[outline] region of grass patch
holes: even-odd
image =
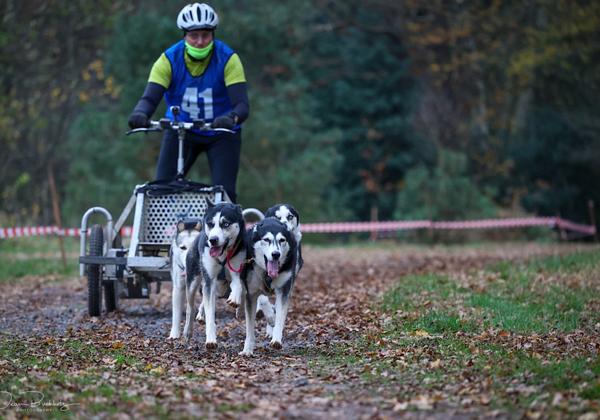
[[[25,276],[57,275],[62,276],[76,276],[78,272],[77,256],[79,251],[77,238],[64,238],[65,251],[67,255],[67,267],[63,267],[58,237],[31,237],[0,240],[0,282],[12,281]]]
[[[13,261],[0,256],[0,281],[13,281],[26,276],[58,275],[62,277],[70,277],[77,275],[78,271],[78,266],[76,262],[68,261],[66,268],[64,267],[60,258],[42,258],[30,260]]]
[[[249,403],[233,404],[226,403],[222,403],[215,406],[215,411],[220,414],[231,413],[239,413],[246,412],[254,408],[254,405]]]
[[[150,374],[143,370],[144,363],[118,345],[114,348],[116,343],[106,342],[101,345],[76,339],[61,340],[52,338],[23,339],[7,338],[0,335],[0,359],[7,362],[6,367],[11,373],[0,381],[0,390],[8,393],[27,402],[27,390],[32,390],[43,394],[45,401],[63,401],[70,405],[67,410],[62,411],[58,408],[43,411],[44,418],[58,418],[71,417],[85,407],[86,412],[94,414],[117,414],[123,410],[123,404],[140,403],[141,397],[137,395],[128,395],[119,383],[107,383],[104,374],[108,373],[115,378],[120,377],[120,370],[133,368],[133,376],[147,378]],[[65,401],[65,394],[69,395]]]
[[[588,301],[600,298],[600,291],[571,285],[544,285],[534,281],[538,276],[560,273],[568,275],[591,270],[600,270],[600,256],[598,250],[564,256],[548,257],[525,264],[516,264],[509,262],[502,262],[494,265],[482,275],[495,276],[497,281],[486,283],[482,291],[462,288],[446,276],[432,274],[404,277],[399,284],[384,296],[382,304],[384,311],[392,313],[398,310],[412,312],[415,316],[399,320],[405,331],[422,329],[430,333],[453,333],[459,331],[472,332],[479,328],[495,327],[518,333],[547,333],[551,331],[574,331],[580,324],[581,316]],[[457,307],[464,307],[469,314],[474,307],[481,316],[465,319],[457,315]]]
[[[591,363],[584,358],[580,357],[547,358],[543,359],[534,356],[524,351],[516,351],[497,345],[486,345],[481,347],[484,351],[482,355],[476,359],[476,368],[483,370],[487,370],[495,377],[510,380],[521,378],[526,381],[528,385],[540,385],[543,391],[550,392],[574,390],[581,383],[598,380],[600,372],[600,358]],[[594,392],[594,388],[590,386],[588,393]],[[498,386],[499,391],[503,386]]]
[[[595,268],[600,268],[600,263],[598,259],[600,251],[595,249],[587,251],[577,252],[571,254],[551,256],[535,259],[525,264],[515,264],[510,261],[503,261],[490,265],[488,270],[502,274],[502,278],[507,279],[519,274],[519,273],[529,275],[533,273],[544,272],[552,274],[561,273],[573,273]]]
[[[535,260],[527,264],[514,265],[506,261],[495,265],[489,271],[495,273],[501,280],[489,285],[483,293],[470,293],[466,300],[468,305],[483,309],[485,318],[484,325],[497,327],[520,333],[546,333],[553,330],[571,332],[579,326],[582,312],[585,308],[586,302],[600,297],[600,290],[564,284],[543,285],[535,281],[536,277],[560,274],[566,276],[600,271],[600,256],[597,250],[562,256],[554,256]]]
[[[333,375],[343,367],[354,371],[364,381],[381,385],[390,384],[394,387],[409,384],[414,396],[430,392],[442,392],[452,383],[478,383],[489,392],[494,406],[506,410],[527,410],[537,398],[558,392],[583,399],[596,400],[600,398],[600,360],[582,343],[580,348],[573,346],[559,352],[540,346],[528,350],[521,346],[529,333],[562,335],[588,326],[595,318],[585,311],[587,302],[600,299],[600,289],[576,281],[600,274],[600,250],[564,256],[544,258],[524,264],[502,262],[471,276],[483,276],[454,280],[450,277],[436,274],[414,275],[403,278],[381,300],[382,311],[387,315],[382,330],[369,332],[352,344],[330,348],[313,357],[310,366],[322,377]]]
[[[407,310],[413,310],[422,307],[424,302],[445,300],[460,292],[457,286],[448,277],[432,274],[425,275],[414,275],[403,278],[394,289],[385,294],[383,301],[383,307],[385,311],[393,311],[398,309]]]
[[[493,292],[473,294],[469,297],[468,304],[472,306],[484,309],[486,314],[484,325],[497,327],[519,333],[546,333],[552,330],[571,331],[577,328],[581,312],[584,308],[586,293],[582,289],[576,292],[553,286],[545,295],[539,295],[532,293],[524,293],[519,296],[505,296],[494,294]]]
[[[595,400],[600,400],[600,382],[586,388],[581,392],[581,396],[586,399]]]
[[[6,239],[0,241],[0,255],[11,255],[14,257],[20,254],[35,254],[52,252],[57,253],[59,252],[59,239],[55,236],[40,236],[36,237],[27,237]],[[78,253],[79,249],[79,237],[65,237],[63,242],[67,253]]]
[[[410,319],[395,323],[396,328],[404,332],[425,331],[428,333],[433,334],[454,333],[460,331],[474,331],[477,327],[475,323],[470,321],[461,320],[458,315],[452,314],[437,310],[432,310],[427,312],[415,319]]]

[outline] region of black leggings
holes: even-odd
[[[206,152],[207,156],[213,185],[223,185],[230,199],[236,203],[236,183],[240,160],[241,146],[241,132],[239,131],[234,134],[226,133],[221,133],[215,136],[202,136],[192,133],[187,133],[183,148],[184,160],[184,176],[188,172],[200,153]],[[176,132],[170,130],[165,132],[162,140],[160,153],[157,166],[156,179],[161,180],[173,179],[177,174],[178,140]]]

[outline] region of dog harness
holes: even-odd
[[[272,294],[274,290],[273,290],[272,286],[272,282],[273,280],[267,275],[266,275],[263,281],[263,284],[266,291],[267,292],[270,294]]]
[[[238,241],[235,246],[230,249],[227,253],[226,257],[225,262],[230,270],[237,273],[241,273],[245,265],[253,261],[254,259],[252,258],[243,260],[238,270],[231,265],[231,259],[237,251],[242,242],[243,241],[239,240]]]

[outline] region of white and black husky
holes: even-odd
[[[231,292],[227,301],[234,306],[239,306],[242,302],[243,290],[240,275],[246,260],[246,249],[244,245],[245,225],[241,207],[230,203],[220,203],[208,208],[203,219],[203,230],[193,243],[192,248],[188,253],[186,262],[187,274],[187,294],[186,321],[184,329],[184,338],[189,341],[192,333],[193,319],[195,309],[194,300],[197,289],[202,285],[202,303],[205,315],[206,331],[206,349],[213,349],[217,348],[215,319],[216,293],[218,276],[223,268],[230,283]]]
[[[192,247],[194,241],[200,235],[201,227],[201,222],[198,220],[184,220],[177,223],[177,231],[172,242],[169,255],[170,255],[172,287],[172,326],[169,338],[176,339],[180,337],[180,329],[181,319],[186,292],[186,259],[188,252]]]
[[[303,265],[303,260],[301,250],[301,245],[302,235],[300,227],[300,218],[299,214],[293,206],[289,204],[276,204],[268,209],[265,213],[265,218],[271,217],[276,219],[285,224],[288,230],[293,234],[296,241],[298,254],[297,261],[298,261],[296,275],[299,272]]]
[[[246,238],[247,242],[248,256],[252,263],[246,266],[242,277],[246,291],[245,315],[246,319],[246,337],[243,350],[240,354],[248,356],[253,354],[255,343],[255,322],[258,295],[275,292],[276,297],[275,310],[275,323],[272,336],[271,347],[281,349],[283,330],[289,306],[289,301],[297,273],[297,245],[294,237],[284,224],[273,218],[266,218],[249,230]]]
[[[300,227],[300,216],[296,209],[291,204],[281,204],[277,204],[269,208],[265,213],[265,218],[271,217],[276,219],[285,224],[287,228],[294,236],[297,246],[297,263],[296,276],[303,265],[303,261],[301,249],[301,243],[302,235]],[[265,317],[267,321],[267,335],[272,337],[272,326],[274,322],[274,309],[269,300],[265,295],[259,295],[257,305],[257,317]]]

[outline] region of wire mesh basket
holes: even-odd
[[[184,192],[158,196],[146,195],[144,202],[144,207],[142,215],[142,222],[140,238],[140,242],[159,244],[170,244],[176,229],[177,221],[184,219],[196,219],[201,220],[207,210],[209,203],[215,204],[215,194],[212,192]]]

